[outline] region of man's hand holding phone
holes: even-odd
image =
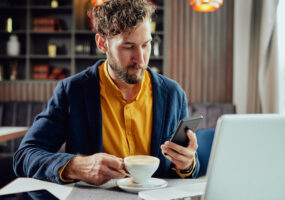
[[[175,164],[176,168],[181,170],[185,170],[189,169],[192,165],[194,160],[196,149],[197,151],[198,145],[196,136],[194,132],[203,118],[202,116],[197,116],[199,117],[188,118],[190,119],[184,119],[180,121],[170,141],[166,141],[161,147],[162,152],[168,160]]]
[[[190,141],[186,147],[176,144],[175,143],[170,141],[166,141],[161,147],[162,152],[168,160],[170,160],[174,165],[175,163],[176,168],[181,170],[185,170],[189,169],[192,165],[194,160],[196,149],[197,151],[198,146],[196,137],[195,133],[188,129],[186,132],[187,136],[189,140]]]

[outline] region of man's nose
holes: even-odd
[[[137,48],[137,51],[135,53],[135,57],[134,55],[135,61],[136,63],[142,65],[140,64],[144,64],[144,49],[142,48]]]

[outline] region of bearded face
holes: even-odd
[[[109,69],[111,72],[110,74],[112,79],[121,81],[128,84],[137,84],[141,82],[144,76],[149,60],[151,49],[151,41],[152,39],[150,25],[150,20],[145,19],[144,21],[137,25],[135,29],[131,32],[125,32],[107,39],[107,51],[105,52],[107,55]]]
[[[135,84],[140,83],[143,78],[147,65],[142,65],[135,63],[129,65],[125,67],[120,66],[119,62],[116,62],[116,60],[112,54],[111,51],[108,56],[108,63],[110,67],[120,80],[128,84]]]

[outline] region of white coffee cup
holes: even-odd
[[[144,184],[148,182],[148,181],[157,169],[159,165],[160,161],[158,158],[152,156],[142,155],[136,155],[134,156],[125,157],[124,159],[124,163],[127,170],[134,181],[136,183],[140,184]]]

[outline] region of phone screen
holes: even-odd
[[[36,190],[34,191],[22,192],[10,194],[0,195],[0,200],[60,200],[48,191],[46,190]]]
[[[203,118],[203,116],[196,116],[198,117],[194,117],[181,120],[178,125],[175,131],[170,140],[170,141],[185,147],[188,145],[189,141],[188,137],[187,136],[186,131],[189,129],[194,132],[195,132],[200,122]]]

